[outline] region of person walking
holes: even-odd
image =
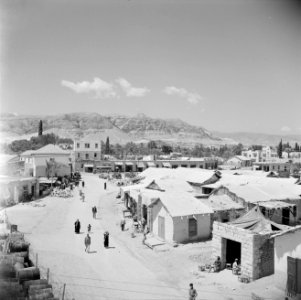
[[[97,212],[97,208],[98,207],[94,206],[94,217],[96,220]]]
[[[91,238],[88,233],[87,236],[86,236],[84,241],[85,245],[86,249],[85,247],[85,252],[89,252],[88,253],[90,252]]]
[[[121,229],[121,231],[124,231],[125,226],[125,222],[126,223],[124,218],[122,218],[120,223]]]
[[[92,209],[92,214],[94,220],[95,218],[95,206],[93,206]]]
[[[192,283],[190,283],[189,296],[189,300],[196,300],[197,294],[198,296],[196,289],[194,288]]]
[[[108,189],[107,188],[107,184],[108,183],[104,182],[104,190]]]
[[[79,219],[78,218],[74,224],[75,226],[75,233],[79,234],[80,232],[80,227],[81,227]]]
[[[104,247],[107,248],[109,247],[109,233],[107,230],[104,234]]]
[[[82,182],[82,188],[86,187],[85,186],[85,182],[83,180]]]
[[[87,228],[88,233],[92,232],[91,231],[91,224],[89,224]]]

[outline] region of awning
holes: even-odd
[[[133,163],[131,162],[126,162],[125,165],[128,166],[133,166]]]
[[[263,202],[259,202],[259,206],[268,209],[277,209],[290,208],[296,206],[295,204],[292,204],[281,201],[267,201]]]
[[[171,164],[168,162],[164,162],[162,163],[163,167],[170,168],[172,168]]]
[[[123,163],[121,162],[115,162],[114,164],[118,166],[123,166]]]
[[[97,166],[97,169],[111,169],[111,166]]]
[[[84,168],[92,168],[95,166],[92,164],[84,164]]]
[[[155,163],[153,162],[147,162],[148,167],[156,167]]]
[[[137,167],[140,168],[145,168],[145,167],[144,163],[140,162],[138,162]]]

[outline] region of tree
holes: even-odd
[[[242,154],[243,146],[240,142],[238,145],[234,146],[233,151],[235,155],[241,155]]]
[[[109,137],[107,137],[105,147],[105,154],[110,154],[110,146]]]
[[[279,144],[277,149],[277,153],[279,158],[282,158],[283,147],[282,140],[282,138]]]
[[[300,147],[297,142],[295,144],[294,151],[299,152],[300,148]]]
[[[38,136],[42,136],[43,134],[43,123],[41,119],[39,122]]]
[[[162,153],[167,154],[171,154],[169,153],[173,152],[173,150],[171,146],[169,145],[163,145],[162,148]]]

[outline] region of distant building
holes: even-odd
[[[91,137],[87,136],[87,137],[80,139],[75,139],[74,142],[73,152],[74,154],[74,169],[76,170],[88,172],[92,172],[95,167],[100,166],[100,162],[102,158],[101,155],[101,141],[98,139]]]
[[[301,162],[296,162],[294,161],[298,159],[291,160],[283,159],[278,159],[278,160],[262,162],[254,163],[254,166],[256,170],[260,170],[267,172],[277,172],[279,175],[279,177],[289,177],[290,175],[297,174],[300,170],[301,166]]]
[[[69,175],[72,171],[72,166],[71,157],[70,151],[66,151],[55,145],[49,144],[37,150],[31,150],[23,152],[20,156],[20,160],[24,162],[24,175],[27,176],[39,177],[62,176]]]
[[[266,146],[261,149],[263,150],[250,150],[252,149],[244,150],[242,152],[242,156],[246,157],[246,158],[250,159],[255,162],[263,162],[272,160],[279,157],[276,150],[268,146]]]
[[[237,169],[245,167],[251,167],[252,165],[252,159],[246,157],[241,155],[238,155],[231,158],[226,161],[226,165],[230,166]]]

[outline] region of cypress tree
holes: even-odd
[[[110,146],[109,137],[107,137],[105,147],[105,154],[110,154]]]
[[[41,119],[39,122],[38,136],[42,136],[43,134],[43,123]]]
[[[282,142],[282,138],[280,142],[281,143],[279,143],[277,151],[279,158],[282,158],[283,147]]]

